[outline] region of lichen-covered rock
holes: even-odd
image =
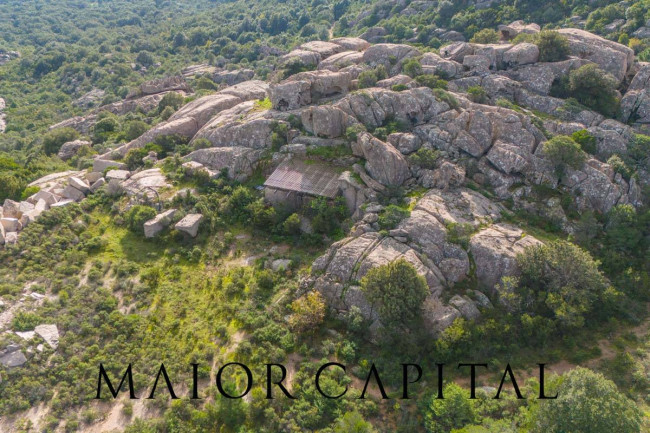
[[[364,51],[363,57],[363,61],[372,67],[383,65],[391,76],[400,73],[404,62],[407,59],[419,56],[421,53],[416,49],[408,45],[398,44],[377,44],[371,46]]]
[[[349,37],[341,37],[339,38],[335,38],[330,40],[330,42],[341,46],[346,50],[355,51],[363,51],[371,45],[367,41],[361,38]]]
[[[283,65],[287,65],[296,64],[307,67],[315,67],[319,64],[321,60],[321,56],[316,52],[308,50],[296,49],[285,55],[281,57],[280,61]]]
[[[78,153],[82,148],[86,147],[90,147],[91,143],[89,141],[81,140],[76,140],[64,143],[60,149],[57,156],[63,160],[66,161],[70,159]]]
[[[539,58],[539,48],[535,45],[531,43],[522,43],[515,45],[503,54],[503,62],[506,68],[510,68],[518,66],[536,63]]]
[[[566,28],[557,31],[568,38],[571,55],[581,58],[590,60],[598,65],[605,71],[610,73],[620,82],[624,79],[628,72],[632,67],[634,63],[634,51],[630,48],[621,44],[605,39],[599,36],[580,29]]]
[[[129,95],[127,98],[132,98],[144,95],[156,94],[168,91],[173,91],[178,90],[190,93],[191,89],[185,80],[182,76],[171,76],[158,79],[151,80],[140,85],[137,91]]]
[[[308,132],[320,137],[335,138],[344,135],[347,128],[357,121],[340,109],[332,106],[312,106],[301,111],[301,118],[303,126]]]
[[[224,71],[220,71],[215,73],[212,77],[213,81],[218,84],[223,83],[230,86],[246,81],[251,80],[256,72],[250,69],[236,69],[238,70]]]
[[[223,169],[227,170],[228,176],[232,179],[236,179],[240,181],[246,180],[254,171],[255,165],[261,157],[262,151],[252,149],[243,147],[215,147],[217,148],[199,149],[184,157],[188,160],[198,162],[207,168],[217,176]]]
[[[185,233],[194,238],[197,236],[200,223],[203,219],[203,215],[199,214],[188,214],[175,225],[175,229]]]
[[[34,328],[34,332],[42,338],[52,349],[56,350],[58,346],[59,342],[59,332],[57,326],[53,324],[42,324],[44,325],[39,325]]]
[[[373,178],[386,186],[401,186],[410,174],[408,163],[400,152],[391,145],[380,140],[367,133],[360,133],[357,142],[353,149],[354,155],[363,156],[366,160],[366,169]]]
[[[340,70],[351,65],[357,65],[363,61],[363,53],[356,51],[345,51],[333,55],[324,60],[319,64],[318,69],[334,71],[335,72]]]
[[[166,227],[170,225],[173,218],[177,211],[176,209],[170,209],[166,211],[159,214],[151,220],[145,222],[143,227],[144,229],[144,233],[146,238],[153,238]]]
[[[424,54],[420,60],[422,67],[424,73],[438,75],[447,79],[452,79],[458,77],[462,74],[463,70],[462,64],[456,61],[445,59],[434,53],[429,52]]]
[[[309,51],[317,53],[320,55],[321,59],[325,59],[333,55],[341,52],[345,49],[342,45],[330,42],[322,41],[310,41],[300,45],[299,49],[305,51]]]
[[[542,244],[539,240],[529,235],[525,235],[523,231],[515,227],[504,224],[496,224],[483,230],[471,237],[469,249],[476,265],[476,276],[481,286],[487,289],[492,290],[502,277],[516,275],[518,271],[515,257],[529,247]]]
[[[236,96],[242,101],[262,100],[268,96],[269,86],[266,82],[258,80],[252,80],[241,82],[221,90],[217,94]]]

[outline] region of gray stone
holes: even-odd
[[[77,202],[82,200],[85,198],[85,194],[76,188],[68,184],[62,192],[62,196]]]
[[[103,177],[101,178],[100,178],[91,185],[90,190],[92,193],[96,192],[103,186],[107,183],[105,179]]]
[[[144,231],[145,237],[150,238],[154,237],[166,227],[170,225],[173,218],[177,211],[176,209],[171,209],[159,214],[154,218],[144,223]]]
[[[14,218],[8,218],[4,217],[0,219],[0,223],[3,227],[5,232],[17,232],[21,230],[22,229],[22,225],[18,219]]]
[[[175,229],[185,233],[192,237],[196,237],[198,233],[199,226],[204,216],[200,214],[188,214],[175,225]]]
[[[73,141],[64,143],[61,147],[58,153],[58,157],[65,161],[69,160],[74,156],[84,147],[90,147],[91,145],[90,141],[80,140],[75,140]]]
[[[0,364],[4,365],[5,367],[10,368],[18,367],[24,365],[27,361],[19,346],[15,344],[11,344],[0,352]]]
[[[86,194],[90,191],[90,188],[88,184],[84,181],[76,177],[70,177],[69,180],[69,185],[77,189],[83,193]]]
[[[103,173],[106,169],[111,168],[122,170],[127,168],[126,164],[119,162],[110,160],[98,159],[93,160],[93,172],[98,172]]]
[[[288,270],[292,263],[293,262],[289,259],[275,259],[271,264],[271,268],[272,270],[277,272],[283,270]]]
[[[131,173],[127,170],[111,170],[106,173],[105,179],[109,181],[114,180],[122,181],[126,181],[130,177]]]
[[[58,346],[59,342],[59,332],[57,326],[53,324],[43,324],[35,327],[34,332],[44,339],[47,344],[53,349],[56,350]]]

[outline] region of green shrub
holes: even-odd
[[[60,149],[63,144],[70,141],[73,141],[79,138],[79,133],[75,130],[71,128],[66,127],[64,128],[58,128],[53,130],[46,133],[43,139],[43,147],[44,151],[47,155],[51,155],[57,153]]]
[[[498,32],[493,29],[487,28],[479,31],[474,34],[470,40],[470,42],[474,43],[483,44],[494,44],[499,42],[500,36]]]
[[[172,107],[170,106],[166,106],[160,113],[160,118],[163,120],[167,120],[175,113],[175,109]]]
[[[150,126],[146,123],[142,121],[138,120],[134,120],[127,123],[124,133],[125,133],[125,139],[129,141],[133,140],[139,137],[143,134],[148,130]]]
[[[546,156],[554,165],[558,174],[563,174],[567,167],[575,169],[580,169],[583,165],[586,159],[585,154],[580,147],[581,146],[568,136],[557,136],[547,141],[543,145],[543,151]]]
[[[209,78],[205,76],[202,76],[195,80],[192,87],[196,90],[216,90],[217,86],[214,81]]]
[[[587,130],[583,129],[575,132],[571,135],[571,138],[580,145],[581,149],[585,152],[592,155],[597,153],[597,141],[596,137],[589,133]]]
[[[539,62],[555,62],[565,60],[570,52],[569,42],[566,37],[556,31],[548,30],[544,30],[535,35],[533,39],[534,43],[538,46],[540,52],[539,57]]]
[[[145,222],[152,219],[157,215],[157,211],[153,208],[149,206],[138,205],[134,205],[126,212],[124,217],[127,227],[133,232],[139,234],[144,234],[144,228],[143,226]]]
[[[408,86],[404,84],[396,84],[391,87],[391,90],[398,92],[408,90]]]
[[[538,409],[533,412],[532,426],[531,433],[563,432],[582,433],[607,433],[616,431],[618,433],[637,433],[641,431],[643,415],[635,403],[618,390],[615,384],[601,375],[583,367],[579,367],[564,374],[562,380],[556,380],[549,390],[548,395],[558,394],[558,399],[540,402]]]
[[[36,186],[32,186],[30,187],[26,187],[21,194],[21,200],[26,200],[26,199],[40,191],[40,187]]]
[[[454,109],[458,109],[459,105],[458,101],[454,96],[454,95],[441,88],[437,88],[432,90],[436,98],[446,103],[450,108]]]
[[[616,89],[617,85],[616,79],[611,75],[603,71],[595,64],[588,64],[570,72],[569,77],[569,92],[577,101],[593,110],[610,117],[614,116],[618,110],[618,102]]]
[[[402,70],[404,73],[412,78],[414,78],[422,74],[422,67],[420,63],[417,59],[411,58],[404,62],[402,66]]]
[[[428,87],[432,89],[447,89],[448,84],[446,80],[442,79],[436,75],[424,74],[426,75],[420,75],[415,78],[416,82],[421,86]]]
[[[301,223],[300,218],[297,213],[293,213],[283,222],[282,227],[284,233],[291,236],[300,234],[301,230],[300,229]]]
[[[438,150],[422,147],[408,157],[410,163],[425,169],[434,169],[438,160],[440,156],[440,152]]]
[[[161,114],[166,107],[171,107],[175,111],[179,109],[183,105],[184,101],[184,97],[180,94],[176,92],[169,92],[163,96],[158,105],[158,112]]]
[[[460,429],[467,425],[475,423],[477,419],[474,407],[474,402],[468,398],[468,392],[453,382],[445,386],[443,390],[444,399],[438,399],[435,395],[431,397],[424,410],[424,420],[427,433],[444,433],[454,430]]]
[[[468,97],[472,102],[483,104],[487,102],[488,98],[487,93],[483,87],[479,86],[470,86],[467,90]]]
[[[366,128],[361,124],[354,124],[354,125],[347,127],[346,130],[345,135],[348,140],[352,142],[356,142],[358,137],[358,134],[366,131]]]
[[[386,230],[392,229],[396,227],[402,220],[409,217],[410,213],[408,210],[392,204],[384,208],[379,217],[378,222],[381,229]]]
[[[401,326],[411,327],[421,316],[422,304],[429,292],[425,278],[419,275],[413,265],[404,259],[400,259],[391,263],[370,269],[361,281],[361,287],[368,300],[377,310],[386,330],[400,331]]]
[[[613,155],[608,159],[607,163],[612,167],[615,172],[619,173],[627,180],[629,180],[633,174],[633,172],[618,155]]]
[[[358,77],[359,89],[374,87],[378,80],[377,76],[375,72],[370,70],[368,71],[363,71]]]

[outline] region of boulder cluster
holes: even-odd
[[[650,65],[636,62],[632,49],[579,29],[559,29],[568,41],[570,57],[559,62],[541,62],[537,44],[506,42],[521,33],[537,34],[539,25],[516,22],[500,28],[504,43],[480,44],[458,40],[442,48],[439,55],[402,44],[371,44],[374,35],[303,43],[280,59],[286,70],[304,70],[269,83],[254,79],[252,70],[220,71],[201,64],[187,68],[184,74],[203,74],[228,87],[189,102],[170,117],[141,136],[96,158],[91,173],[69,173],[23,203],[7,202],[3,208],[4,233],[16,233],[40,209],[84,198],[99,181],[137,193],[138,188],[163,188],[167,182],[156,168],[131,174],[119,160],[131,149],[141,148],[159,136],[178,134],[193,143],[202,140],[200,148],[186,155],[183,167],[188,172],[204,171],[213,178],[225,170],[230,178],[242,181],[251,176],[261,160],[271,169],[284,161],[316,154],[323,147],[347,150],[329,162],[343,167],[338,186],[356,221],[348,238],[335,243],[314,264],[307,286],[320,289],[334,309],[343,312],[357,306],[368,320],[381,324],[357,284],[371,268],[402,257],[413,264],[429,285],[430,293],[425,306],[427,322],[433,334],[442,331],[458,317],[474,318],[498,296],[496,285],[502,276],[517,274],[515,255],[540,241],[504,221],[504,204],[552,219],[568,233],[574,230],[557,197],[541,198],[536,193],[541,187],[560,191],[572,199],[577,210],[605,213],[618,204],[642,205],[642,187],[650,185],[650,176],[642,168],[637,177],[625,177],[606,162],[613,155],[625,156],[635,133],[645,131],[650,120]],[[621,89],[623,123],[551,95],[553,84],[567,78],[571,71],[591,63],[612,76]],[[137,108],[152,109],[168,91],[191,92],[182,75],[143,84],[125,100],[95,110],[85,117],[70,119],[52,127],[69,126],[87,133],[103,109],[120,115]],[[561,174],[544,152],[544,143],[553,135],[568,135],[585,129],[595,140],[595,150],[581,166],[567,167]],[[378,222],[385,210],[378,199],[397,189],[426,192],[412,201],[410,216],[392,228],[382,230]],[[446,77],[449,90],[426,87],[404,73],[405,65],[417,58],[423,75]],[[146,237],[153,237],[172,224],[176,210],[167,210],[145,224]],[[174,227],[195,237],[202,215],[187,215]],[[387,74],[372,87],[359,89],[361,73],[379,68]],[[476,278],[479,289],[449,297],[447,290],[466,278]],[[63,159],[88,143],[72,141],[60,150]],[[469,96],[468,91],[480,86],[485,94],[480,100]],[[423,155],[435,155],[434,161],[422,162]],[[457,233],[459,226],[464,234],[460,241]]]

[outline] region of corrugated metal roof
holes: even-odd
[[[339,171],[335,168],[324,164],[307,162],[300,160],[291,160],[281,164],[271,175],[264,184],[265,186],[278,189],[303,193],[315,196],[322,196],[332,198],[336,196],[338,192],[338,179],[340,175]]]

